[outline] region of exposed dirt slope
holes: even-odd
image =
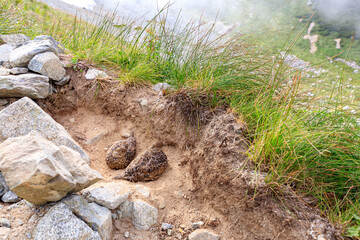
[[[133,130],[137,141],[137,154],[145,151],[154,143],[160,141],[167,145],[164,149],[169,161],[169,166],[163,175],[156,181],[142,183],[155,193],[152,199],[154,205],[160,209],[159,227],[162,222],[171,223],[176,227],[170,237],[156,228],[151,232],[140,232],[132,229],[130,222],[116,221],[114,239],[123,239],[124,230],[135,234],[138,239],[165,239],[184,239],[190,232],[191,222],[201,221],[205,222],[204,228],[211,229],[225,239],[341,239],[332,225],[307,203],[288,193],[281,200],[274,198],[263,182],[264,174],[255,174],[246,154],[248,143],[246,135],[246,125],[238,120],[228,109],[211,110],[197,102],[192,102],[187,94],[182,92],[174,95],[164,96],[146,87],[138,88],[126,87],[111,79],[99,79],[91,82],[84,79],[84,71],[76,71],[69,67],[72,78],[70,84],[60,88],[52,99],[38,102],[57,121],[62,124],[90,155],[92,168],[102,173],[106,181],[110,181],[123,170],[110,170],[105,163],[106,151],[112,143],[125,137]],[[138,101],[141,97],[147,100],[146,106],[141,106]],[[86,65],[79,65],[77,69],[81,68],[87,69]],[[89,144],[91,138],[94,142]]]

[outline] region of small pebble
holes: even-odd
[[[173,227],[173,225],[166,223],[162,223],[161,226],[161,230],[165,231],[166,230],[174,228]]]
[[[117,214],[113,213],[112,215],[112,219],[115,220],[118,218]]]
[[[9,191],[7,192],[3,195],[1,199],[3,202],[10,203],[15,203],[20,201],[20,198],[14,193],[15,192]]]
[[[11,74],[16,75],[20,74],[24,74],[28,72],[28,68],[24,67],[14,67],[16,68],[12,68],[10,71]]]
[[[167,229],[167,232],[168,236],[171,236],[172,233],[172,229]]]
[[[23,225],[23,221],[19,219],[18,218],[17,222],[21,227]]]
[[[12,228],[11,227],[11,225],[9,220],[5,218],[0,218],[0,227]]]
[[[198,222],[192,223],[192,227],[193,229],[197,229],[204,225],[204,222],[200,221]]]
[[[130,234],[127,230],[124,234],[125,239],[126,238],[129,238],[130,236]]]
[[[27,238],[31,239],[32,235],[31,237],[31,233],[27,232],[26,235]]]

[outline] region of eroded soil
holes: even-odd
[[[39,105],[51,115],[54,119],[65,127],[72,136],[90,156],[92,168],[100,172],[104,177],[104,181],[123,181],[112,179],[124,170],[111,170],[105,163],[106,150],[117,140],[125,139],[133,130],[137,141],[137,155],[146,150],[154,143],[160,141],[167,145],[163,149],[168,158],[169,164],[164,174],[156,181],[137,183],[126,183],[134,186],[141,184],[151,189],[151,196],[146,200],[159,209],[158,224],[149,231],[136,231],[129,220],[115,220],[113,239],[124,239],[124,232],[129,231],[133,239],[185,239],[192,230],[191,223],[201,221],[205,223],[203,228],[209,229],[220,235],[222,239],[300,239],[342,239],[335,228],[314,209],[311,204],[285,191],[281,199],[275,198],[273,192],[268,189],[264,183],[265,173],[255,173],[252,164],[245,155],[249,144],[247,136],[246,124],[240,121],[229,109],[223,108],[212,110],[193,100],[184,92],[166,94],[157,92],[148,87],[136,88],[122,85],[110,78],[91,81],[85,80],[84,76],[86,65],[66,69],[72,76],[71,82],[63,87],[57,87],[58,93],[48,100],[37,101]],[[160,225],[164,222],[174,225],[171,236],[161,231]],[[10,209],[0,208],[0,213],[15,217],[18,213]],[[147,99],[147,104],[142,106],[138,103],[140,98]],[[31,216],[23,216],[23,222],[27,222]],[[16,239],[15,234],[11,235]]]

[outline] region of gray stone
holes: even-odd
[[[97,69],[92,68],[88,69],[88,70],[85,76],[85,78],[88,80],[92,80],[96,78],[100,78],[107,77],[109,76],[103,71]]]
[[[11,227],[11,225],[9,220],[5,218],[0,218],[0,227],[12,228]]]
[[[133,203],[134,202],[127,200],[121,204],[120,205],[118,209],[117,214],[119,219],[126,218],[130,218],[132,217],[133,209]]]
[[[48,77],[53,80],[59,81],[63,79],[66,73],[66,72],[59,58],[52,52],[46,52],[38,54],[32,58],[28,65],[28,68],[33,71],[39,73]]]
[[[93,202],[95,202],[112,210],[116,209],[120,204],[127,200],[130,194],[131,194],[131,190],[124,184],[113,182],[109,183],[102,183],[98,185],[95,185],[89,188],[84,190],[83,193],[87,200]]]
[[[59,86],[63,86],[67,84],[71,79],[71,77],[69,76],[64,76],[61,80],[57,81],[53,81],[54,84]]]
[[[9,44],[15,47],[19,45],[21,45],[25,43],[30,40],[30,38],[23,34],[11,34],[9,35],[0,35],[0,44]]]
[[[148,100],[144,98],[141,98],[137,100],[137,101],[143,110],[146,110],[148,105]]]
[[[0,197],[2,197],[5,193],[9,191],[9,188],[8,188],[4,178],[0,170]]]
[[[41,136],[39,132],[32,131],[28,135],[17,137],[9,138],[0,144],[0,168],[9,188],[20,197],[34,204],[39,205],[59,200],[71,192],[79,191],[102,179],[101,174],[91,169],[87,163],[81,158],[79,153],[65,146],[58,146]]]
[[[166,231],[166,230],[174,228],[173,227],[173,225],[166,223],[162,223],[161,226],[161,230]]]
[[[28,232],[25,234],[28,239],[31,239],[32,237],[31,233]]]
[[[159,92],[163,90],[171,89],[172,88],[171,85],[170,85],[166,83],[158,83],[154,85],[152,89],[158,92]]]
[[[14,47],[12,45],[8,44],[5,44],[0,46],[0,66],[9,67],[10,67],[9,58],[9,56],[10,52],[14,50]]]
[[[101,240],[100,234],[92,230],[85,222],[76,217],[68,207],[64,203],[59,203],[50,209],[38,223],[35,228],[33,232],[33,239],[36,240],[94,240]]]
[[[60,42],[56,41],[53,37],[46,35],[40,35],[42,36],[38,36],[33,39],[35,41],[47,40],[51,41],[51,42],[53,45],[58,55],[59,54],[63,54],[65,51],[65,47]]]
[[[61,200],[65,204],[66,204],[73,213],[87,223],[93,230],[98,232],[102,239],[103,240],[110,240],[112,233],[112,220],[111,211],[104,207],[102,207],[95,203],[88,203],[82,196],[76,195],[72,195]]]
[[[24,97],[26,96],[31,98],[36,99],[46,98],[49,94],[49,77],[43,76],[37,74],[27,73],[29,74],[14,75],[4,76],[0,76],[0,97]]]
[[[204,222],[200,221],[198,222],[196,222],[192,223],[192,227],[193,229],[197,229],[204,225]]]
[[[189,235],[189,240],[218,240],[220,239],[219,235],[216,234],[208,230],[204,229],[197,229]]]
[[[0,76],[6,76],[10,75],[10,69],[8,69],[0,68]]]
[[[26,67],[30,61],[35,55],[46,52],[53,52],[55,53],[56,51],[52,44],[50,40],[42,40],[40,41],[29,41],[27,42],[23,45],[17,48],[10,52],[9,57],[9,61],[11,66],[14,67]]]
[[[29,69],[26,67],[14,67],[16,68],[11,68],[10,73],[14,75],[23,74],[27,73]]]
[[[1,199],[3,202],[10,203],[15,203],[20,201],[21,199],[14,193],[15,192],[9,191],[7,192],[3,195]]]
[[[152,225],[156,224],[158,216],[158,210],[154,207],[147,203],[141,200],[134,200],[133,203],[133,207],[132,222],[134,226],[137,230],[149,230]]]
[[[55,121],[34,102],[30,98],[25,97],[10,105],[0,112],[0,143],[10,137],[16,137],[25,135],[32,131],[38,131],[42,136],[56,144],[58,146],[64,145],[80,153],[82,158],[89,163],[89,157],[72,138],[63,126],[62,126]]]

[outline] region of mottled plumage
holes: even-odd
[[[121,140],[114,143],[107,152],[106,158],[106,162],[109,167],[113,169],[123,169],[127,167],[134,158],[136,154],[136,140],[134,136],[133,131],[130,136],[127,140]]]
[[[145,181],[150,181],[158,179],[165,170],[167,165],[167,157],[160,147],[154,145],[151,149],[138,156],[126,169],[124,175],[118,176],[114,179],[124,179],[132,182]]]

